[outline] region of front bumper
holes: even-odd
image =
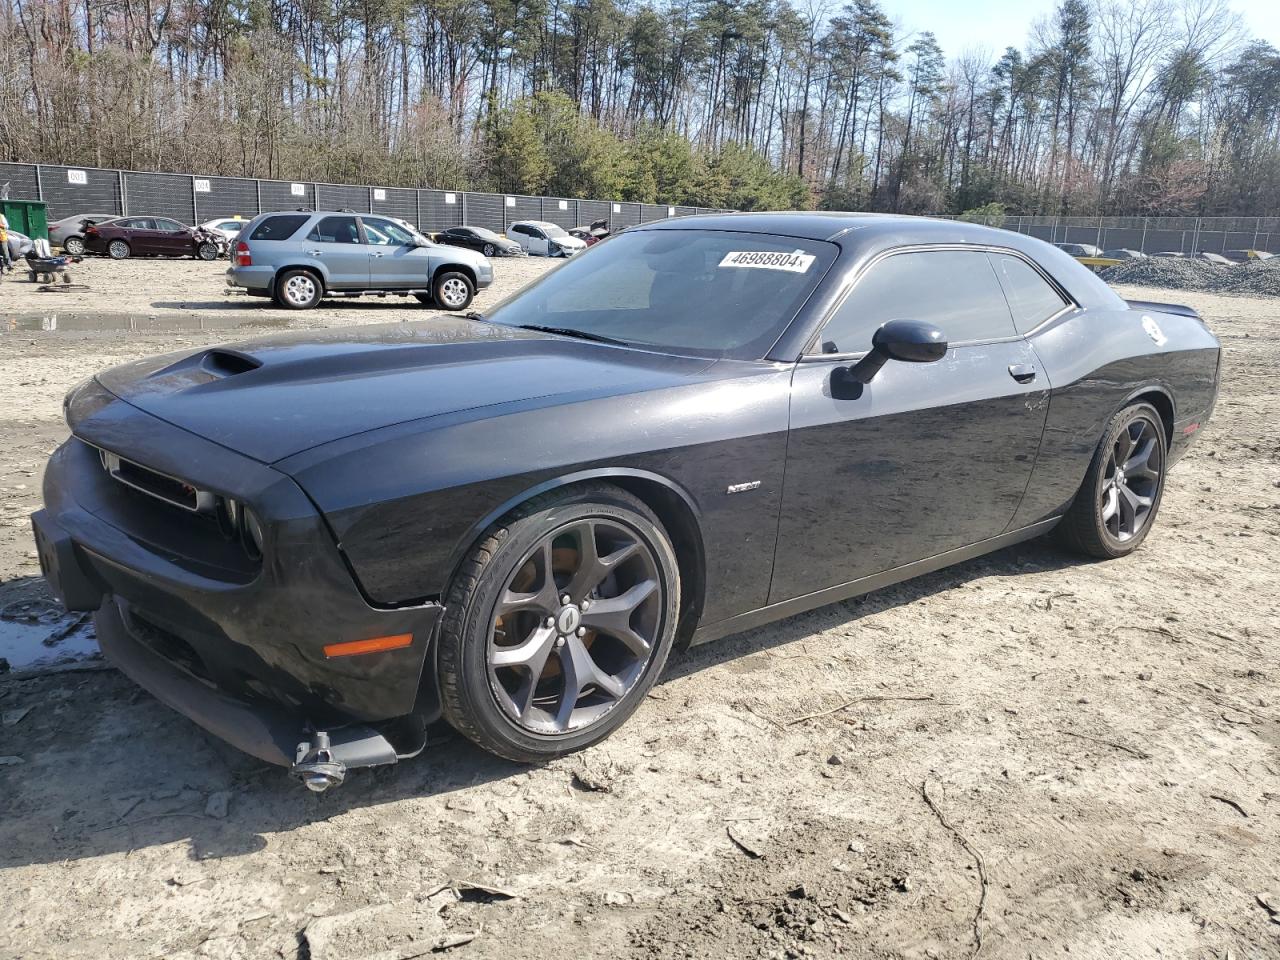
[[[104,655],[134,680],[214,734],[263,760],[290,765],[307,729],[330,731],[335,754],[350,754],[350,766],[392,762],[421,748],[415,734],[438,714],[433,677],[422,677],[442,608],[434,603],[394,610],[375,608],[361,594],[320,516],[292,479],[143,413],[101,391],[98,409],[75,424],[76,434],[49,460],[44,483],[45,509],[32,516],[40,559],[51,585],[71,609],[94,609]],[[233,557],[239,547],[195,526],[206,522],[108,477],[91,444],[127,454],[149,467],[205,485],[254,506],[266,525],[267,559],[255,566]],[[410,633],[411,645],[375,654],[328,659],[322,650],[327,643]]]

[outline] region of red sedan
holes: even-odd
[[[123,259],[134,256],[192,257],[208,261],[217,260],[220,250],[218,240],[203,229],[190,227],[172,219],[146,216],[130,216],[92,224],[84,230],[85,249],[90,252],[107,255],[114,259]]]

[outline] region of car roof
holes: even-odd
[[[834,212],[774,212],[693,215],[660,220],[628,228],[627,232],[673,230],[717,230],[776,235],[818,241],[834,242],[851,251],[855,270],[878,254],[899,247],[927,245],[977,245],[1007,248],[1023,255],[1048,271],[1082,307],[1117,308],[1123,302],[1098,276],[1056,246],[1029,235],[970,222],[894,214]]]

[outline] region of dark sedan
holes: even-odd
[[[505,256],[524,256],[524,252],[519,244],[492,231],[479,227],[461,226],[440,231],[435,238],[440,243],[463,247],[483,253],[486,257]]]
[[[41,567],[70,610],[93,610],[104,655],[169,705],[253,755],[286,766],[316,791],[341,782],[348,768],[393,763],[423,749],[427,725],[441,716],[485,749],[518,761],[540,761],[601,741],[640,705],[671,651],[835,602],[1054,531],[1069,548],[1098,560],[1126,556],[1152,532],[1168,472],[1212,413],[1218,387],[1219,343],[1190,308],[1124,300],[1067,254],[1031,237],[970,224],[894,217],[764,214],[688,217],[637,226],[552,271],[490,313],[346,330],[308,331],[144,360],[106,371],[73,389],[65,402],[72,437],[52,457],[44,478],[45,508],[33,517]]]
[[[144,216],[128,216],[86,226],[83,233],[84,247],[88,252],[107,255],[114,259],[123,259],[134,256],[192,257],[207,261],[217,259],[224,245],[209,231],[201,228],[191,227],[169,218]]]

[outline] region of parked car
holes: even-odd
[[[169,218],[145,216],[130,216],[88,225],[84,231],[85,250],[93,253],[106,254],[115,260],[135,256],[192,257],[209,261],[217,259],[225,245],[221,237],[201,228],[188,226]]]
[[[1151,254],[1150,256],[1156,258],[1184,258],[1188,255],[1180,251],[1165,251]]]
[[[1242,249],[1240,250],[1227,250],[1223,252],[1223,256],[1235,263],[1243,263],[1253,260],[1263,260],[1270,259],[1276,255],[1265,251],[1250,249]]]
[[[1194,258],[1220,266],[1228,266],[1232,265],[1232,261],[1225,257],[1219,254],[1207,251],[1202,251],[1196,254]]]
[[[586,249],[587,245],[583,240],[572,236],[561,227],[553,223],[541,221],[518,221],[511,224],[507,231],[507,236],[519,244],[529,255],[556,257],[569,257]]]
[[[1137,260],[1147,258],[1146,254],[1139,251],[1126,248],[1116,248],[1118,249],[1107,250],[1099,255],[1103,258],[1119,261]]]
[[[246,218],[238,217],[220,218],[207,221],[200,225],[200,229],[221,234],[229,243],[237,238],[242,229],[249,222]]]
[[[253,295],[273,298],[278,305],[292,309],[307,309],[317,305],[325,295],[357,296],[366,293],[396,293],[455,312],[468,308],[476,291],[492,284],[494,268],[482,254],[452,246],[432,243],[405,222],[387,217],[341,212],[298,212],[262,214],[248,223],[236,243],[232,267],[227,271],[228,283]]]
[[[438,243],[462,247],[483,253],[486,257],[505,256],[522,256],[526,253],[519,243],[484,228],[467,226],[458,226],[441,231],[435,236]]]
[[[87,225],[106,222],[117,218],[117,214],[78,214],[61,219],[49,225],[48,232],[51,245],[61,247],[68,255],[79,256],[85,253],[84,230]]]
[[[572,228],[568,231],[571,235],[583,240],[589,246],[594,244],[606,238],[610,235],[609,223],[607,219],[599,219],[588,225],[580,226]]]
[[[1074,257],[1097,257],[1102,255],[1102,251],[1099,247],[1089,244],[1067,243],[1059,243],[1055,246]]]
[[[340,783],[351,767],[392,764],[424,749],[427,725],[441,716],[482,747],[516,761],[542,761],[602,741],[643,702],[672,650],[833,603],[1054,531],[1077,553],[1100,560],[1131,555],[1153,530],[1168,472],[1211,416],[1218,388],[1220,345],[1192,308],[1124,300],[1071,257],[1032,237],[973,224],[897,217],[784,214],[690,216],[637,226],[565,264],[487,314],[378,326],[303,331],[128,363],[83,382],[64,401],[71,438],[54,453],[43,476],[45,508],[32,517],[42,570],[69,610],[95,611],[96,637],[106,658],[164,702],[245,751],[290,769],[314,791]],[[250,226],[252,253],[319,228],[321,237],[360,226],[305,213],[292,225],[274,213]],[[269,223],[273,241],[251,238]]]

